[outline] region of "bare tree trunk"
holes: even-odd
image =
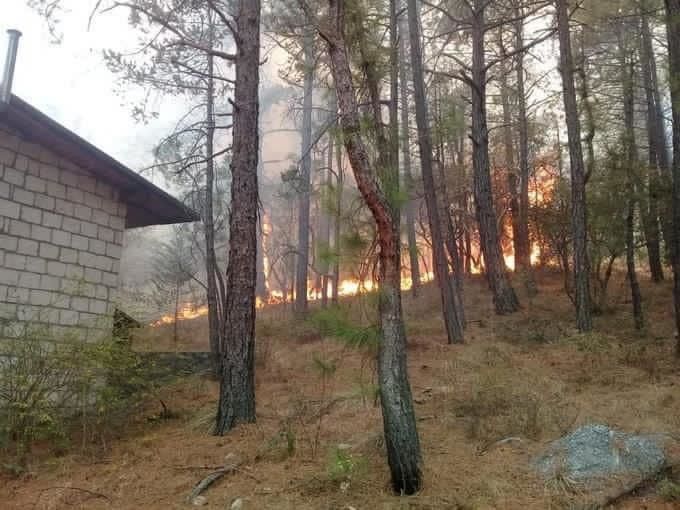
[[[218,308],[217,271],[218,271],[215,248],[215,236],[213,202],[214,198],[214,137],[215,133],[214,110],[214,59],[213,55],[208,55],[208,78],[206,100],[206,115],[207,119],[206,140],[206,182],[205,186],[204,223],[206,248],[206,270],[209,334],[209,344],[214,360],[214,374],[219,375],[221,337],[222,333]],[[213,27],[212,12],[208,12],[211,43],[212,44]]]
[[[173,334],[173,339],[176,349],[177,347],[179,338],[178,337],[179,310],[180,289],[181,283],[177,280],[175,287],[175,296],[174,311]]]
[[[313,89],[314,73],[314,58],[313,37],[312,32],[305,33],[303,45],[304,63],[303,119],[302,128],[302,153],[300,169],[299,211],[298,218],[298,245],[295,302],[295,312],[298,317],[305,317],[308,307],[308,298],[307,294],[308,282],[309,248],[310,215],[312,128]]]
[[[393,487],[396,493],[413,494],[421,488],[422,462],[406,362],[406,338],[402,315],[400,284],[400,255],[399,214],[392,207],[387,197],[379,187],[377,175],[370,161],[367,149],[361,135],[361,125],[344,34],[345,29],[344,2],[340,0],[329,0],[329,23],[321,33],[327,44],[340,112],[340,121],[345,145],[359,190],[376,222],[379,246],[380,280],[379,304],[380,326],[382,335],[378,356],[378,372],[385,439]]]
[[[322,283],[321,287],[322,291],[321,306],[325,309],[328,305],[328,289],[330,277],[330,265],[328,259],[328,255],[330,252],[330,216],[325,205],[321,206],[321,224],[320,233],[321,241],[325,254],[323,254],[319,264],[321,272]],[[327,167],[323,172],[323,182],[324,194],[331,188],[334,157],[334,144],[333,135],[329,134],[328,138],[327,159]]]
[[[667,162],[665,137],[662,124],[660,133],[657,118],[657,108],[654,89],[655,85],[652,75],[652,62],[654,58],[650,29],[646,4],[642,8],[641,18],[642,30],[640,57],[646,100],[649,175],[648,190],[648,205],[644,223],[646,244],[651,278],[653,282],[661,282],[664,278],[660,242],[659,219],[659,209],[662,161]],[[667,168],[663,171],[667,173]]]
[[[625,240],[626,244],[626,254],[627,276],[630,286],[635,328],[639,330],[644,327],[644,320],[642,308],[642,299],[635,266],[635,244],[634,240],[636,192],[635,175],[638,165],[638,156],[635,132],[635,91],[634,87],[635,67],[634,59],[628,56],[622,31],[627,27],[619,27],[620,66],[622,76],[624,108],[624,122],[623,145],[627,152],[626,156],[628,207],[627,207]]]
[[[411,163],[409,124],[409,110],[408,99],[409,95],[407,70],[408,62],[407,52],[408,28],[407,18],[402,11],[399,20],[399,77],[401,92],[401,149],[404,174],[404,182],[407,195],[407,199],[404,208],[410,267],[411,289],[413,297],[417,297],[421,283],[417,241],[415,229],[415,207],[414,184]]]
[[[505,52],[502,35],[502,31],[499,27],[499,37],[504,59],[500,62],[499,81],[503,120],[503,139],[505,162],[507,174],[509,198],[509,208],[511,219],[513,250],[516,270],[518,265],[518,255],[521,250],[519,246],[519,232],[520,228],[519,223],[519,205],[518,172],[516,166],[514,154],[513,125],[509,93],[510,89],[508,79],[508,74],[512,71],[505,64],[507,57],[504,56]]]
[[[672,214],[673,226],[671,240],[671,250],[674,279],[674,286],[673,290],[675,313],[675,322],[677,339],[676,354],[680,358],[680,306],[680,0],[665,0],[667,23],[667,35],[669,47],[669,67],[673,126],[673,153],[672,176]]]
[[[449,343],[462,343],[464,338],[462,317],[460,306],[456,299],[456,292],[449,276],[449,270],[441,227],[441,222],[436,192],[432,161],[432,145],[424,86],[424,76],[419,26],[417,12],[417,5],[415,0],[407,0],[411,56],[411,63],[413,74],[414,95],[416,110],[416,118],[418,129],[418,140],[420,151],[421,171],[423,179],[425,201],[428,215],[432,244],[434,271],[436,279],[440,288],[443,315]]]
[[[526,102],[524,56],[524,52],[519,52],[517,56],[516,69],[518,112],[519,158],[519,203],[517,240],[515,244],[516,250],[516,268],[524,278],[528,294],[532,296],[537,293],[531,262],[531,244],[529,236],[529,181],[530,175],[529,152],[529,136],[527,107]],[[516,40],[516,47],[520,48],[524,46],[523,34],[524,22],[522,18],[523,10],[519,1],[516,8],[517,17],[515,34]]]
[[[573,260],[573,266],[576,312],[576,322],[578,330],[582,332],[590,331],[592,327],[591,305],[589,285],[589,265],[587,251],[586,181],[581,141],[581,134],[574,82],[574,68],[570,37],[568,7],[568,0],[556,0],[557,19],[560,47],[560,70],[562,75],[564,104],[568,135],[571,173],[572,207],[572,230],[574,250]]]
[[[502,253],[493,196],[490,171],[488,131],[486,113],[486,89],[487,77],[484,42],[485,26],[485,9],[488,4],[488,0],[474,0],[472,16],[472,129],[474,184],[475,200],[482,252],[484,257],[485,271],[489,286],[492,292],[496,313],[501,314],[513,313],[519,310],[519,302],[509,280]]]
[[[334,230],[334,246],[335,262],[333,270],[333,280],[332,303],[337,306],[339,299],[340,270],[341,234],[343,197],[344,177],[342,143],[338,141],[338,146],[336,152],[336,200]],[[333,93],[333,101],[332,106],[334,115],[337,113],[337,99]]]
[[[256,421],[254,365],[255,345],[255,300],[257,245],[258,187],[257,177],[259,138],[258,122],[259,114],[260,20],[260,0],[239,0],[236,27],[238,36],[235,75],[233,124],[231,202],[229,253],[225,318],[225,328],[219,399],[215,431],[215,435],[222,435],[238,424]]]

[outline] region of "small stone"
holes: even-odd
[[[244,505],[243,503],[243,499],[241,498],[237,498],[231,503],[230,508],[230,510],[242,510]]]
[[[201,495],[195,497],[192,501],[192,505],[196,507],[204,506],[207,505],[208,501],[206,497]]]
[[[344,443],[339,443],[336,448],[340,451],[344,451],[351,450],[352,446],[350,444]]]

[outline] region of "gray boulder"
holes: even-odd
[[[544,451],[533,459],[532,463],[535,470],[548,481],[559,481],[562,487],[574,487],[574,492],[589,500],[603,504],[614,499],[656,476],[668,464],[665,450],[666,438],[661,435],[636,435],[614,430],[605,425],[592,424],[580,427],[567,435],[550,443]]]

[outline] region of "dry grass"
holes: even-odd
[[[596,333],[584,337],[573,332],[571,303],[561,294],[559,277],[542,277],[539,296],[513,317],[495,317],[485,285],[479,278],[467,283],[466,296],[469,323],[466,346],[446,346],[435,289],[429,288],[417,300],[405,295],[409,340],[409,367],[425,464],[425,487],[419,495],[402,500],[390,494],[381,436],[381,416],[374,399],[375,377],[370,360],[330,339],[323,339],[308,325],[294,323],[282,308],[263,310],[258,321],[257,380],[258,424],[240,427],[220,439],[209,434],[217,392],[216,383],[189,377],[165,389],[162,398],[179,418],[149,422],[146,415],[100,458],[85,458],[76,454],[35,460],[30,474],[20,479],[4,478],[0,484],[2,509],[164,509],[187,508],[185,497],[210,466],[221,466],[226,455],[235,454],[242,460],[240,471],[227,477],[207,492],[207,508],[224,509],[237,497],[243,498],[245,509],[439,509],[472,508],[532,509],[567,508],[562,493],[569,488],[568,480],[548,485],[530,472],[528,460],[542,445],[572,427],[589,422],[602,422],[631,431],[680,433],[680,375],[672,354],[669,284],[643,286],[649,325],[643,336],[633,332],[624,286],[612,283],[613,311],[596,319]],[[197,320],[180,324],[181,346],[173,346],[169,327],[144,331],[143,349],[202,349],[206,346],[206,321]],[[621,508],[671,508],[678,503],[650,495],[623,502]],[[365,317],[366,304],[352,303],[353,315]],[[325,372],[318,369],[320,361],[335,368]],[[669,500],[675,486],[668,485],[663,495]],[[147,415],[159,413],[154,402]]]

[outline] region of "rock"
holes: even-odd
[[[244,506],[244,503],[242,498],[237,498],[232,501],[232,502],[230,506],[230,510],[242,510]]]
[[[655,476],[666,466],[665,437],[660,435],[636,435],[614,430],[605,425],[593,424],[580,427],[567,435],[549,444],[543,452],[532,460],[533,468],[550,483],[579,487],[577,493],[590,504],[603,505],[632,490],[639,485]]]
[[[207,505],[208,501],[206,497],[201,495],[194,497],[192,501],[192,505],[198,507]]]
[[[352,449],[352,445],[345,443],[341,443],[336,446],[337,450],[342,451],[348,451]]]

